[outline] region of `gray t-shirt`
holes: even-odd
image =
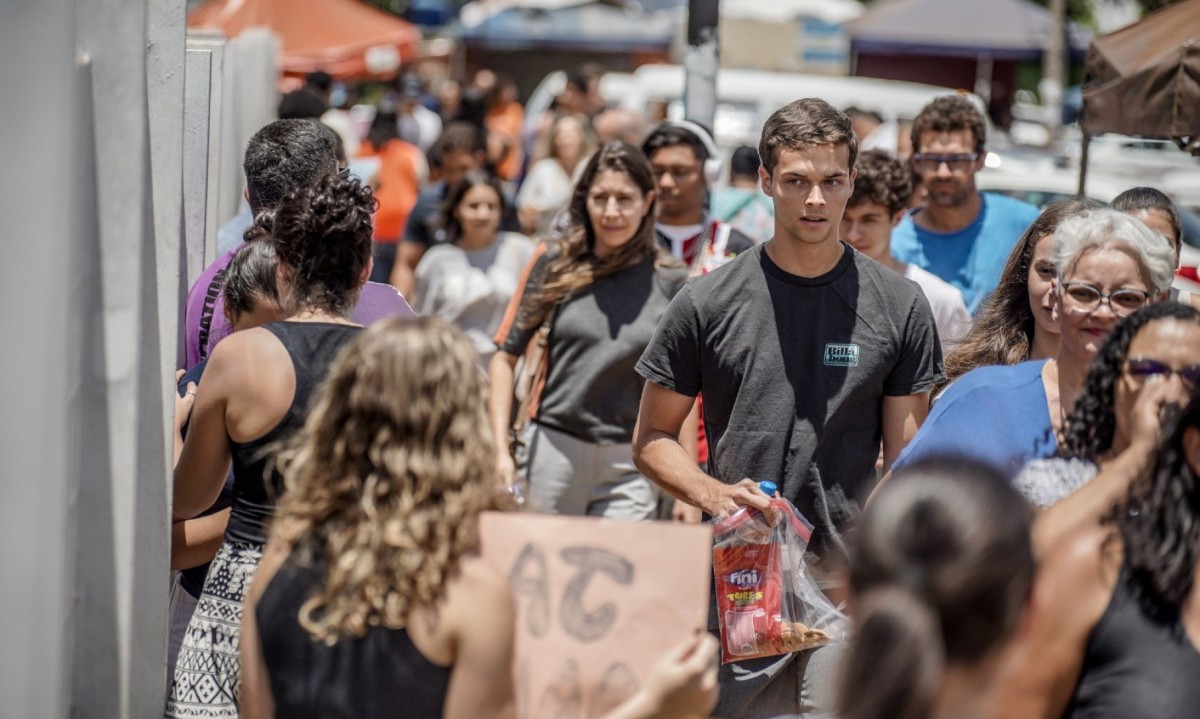
[[[847,246],[833,270],[815,279],[787,274],[770,259],[763,245],[743,253],[728,264],[687,284],[671,305],[636,369],[643,377],[677,393],[693,396],[703,392],[703,411],[710,452],[709,472],[730,485],[744,478],[775,480],[781,491],[816,526],[811,549],[820,556],[845,553],[839,533],[856,514],[873,484],[882,431],[881,407],[884,396],[905,396],[929,390],[942,371],[939,341],[929,304],[918,286]]]
[[[631,443],[638,412],[643,382],[633,368],[653,335],[658,322],[688,276],[682,266],[656,267],[650,258],[597,281],[560,305],[550,331],[548,373],[535,418],[539,423],[596,444]],[[514,321],[499,348],[511,354],[521,356],[538,328],[520,330]],[[543,281],[551,258],[548,252],[537,258],[521,296],[530,296]]]

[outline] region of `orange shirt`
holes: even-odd
[[[397,139],[388,142],[379,152],[369,141],[364,140],[357,154],[361,157],[379,156],[380,163],[376,179],[377,185],[375,195],[380,204],[374,218],[374,240],[381,243],[395,243],[402,237],[410,213],[416,202],[420,187],[419,172],[421,150],[411,144]]]
[[[520,103],[513,102],[493,107],[487,114],[485,124],[488,132],[502,139],[510,149],[496,169],[500,178],[507,181],[515,180],[521,168],[523,159],[523,151],[521,137],[524,118],[524,112]]]

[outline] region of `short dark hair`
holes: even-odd
[[[917,153],[922,152],[919,142],[921,134],[928,132],[952,132],[970,129],[974,139],[974,151],[982,153],[986,145],[986,126],[983,114],[967,96],[962,94],[939,96],[922,109],[913,122],[911,130],[911,139],[913,151]]]
[[[906,208],[913,190],[912,173],[906,165],[886,152],[878,149],[864,151],[859,157],[855,165],[857,173],[854,183],[854,189],[847,206],[853,207],[869,202],[886,207],[890,216]]]
[[[773,173],[778,157],[777,151],[781,149],[795,150],[814,146],[833,145],[846,145],[849,151],[848,169],[854,167],[858,152],[858,141],[853,131],[850,117],[820,98],[802,98],[782,107],[772,113],[763,127],[758,150],[760,159],[768,174]]]
[[[651,158],[655,152],[663,148],[684,145],[692,149],[698,162],[702,163],[709,158],[709,153],[702,140],[693,132],[686,128],[668,121],[660,124],[654,128],[642,143],[642,150],[647,158]]]
[[[751,146],[739,146],[732,154],[730,162],[730,172],[731,176],[757,176],[758,170],[761,164],[759,159],[758,150]]]
[[[278,108],[279,119],[318,119],[330,108],[325,100],[312,89],[304,87],[288,93],[281,98]]]
[[[306,85],[319,91],[326,93],[330,91],[333,83],[333,79],[331,75],[324,71],[319,70],[306,74]]]
[[[275,207],[287,193],[313,186],[323,178],[337,171],[337,136],[332,130],[316,121],[300,119],[286,119],[272,122],[255,133],[247,144],[243,165],[251,209],[256,214]]]
[[[1169,196],[1154,187],[1139,186],[1125,190],[1112,200],[1110,207],[1115,210],[1128,214],[1152,211],[1156,210],[1165,214],[1174,232],[1173,245],[1178,249],[1182,241],[1183,236],[1179,211]]]
[[[486,152],[486,141],[484,133],[474,123],[455,121],[448,124],[434,144],[440,157],[444,157],[446,153],[454,151],[466,151],[473,154],[482,152]]]

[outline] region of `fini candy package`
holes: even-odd
[[[760,510],[745,507],[715,521],[713,560],[723,663],[773,656],[805,650],[843,639],[848,623],[848,619],[831,604],[806,571],[804,557],[813,527],[788,500],[776,497],[769,501],[780,519],[773,528]]]

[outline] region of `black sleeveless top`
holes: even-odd
[[[1155,617],[1135,596],[1128,570],[1123,568],[1108,608],[1089,636],[1080,677],[1075,693],[1063,719],[1127,719],[1131,717],[1152,717],[1156,719],[1192,719],[1200,715],[1200,654],[1188,638],[1178,612]]]
[[[258,544],[266,543],[267,525],[274,513],[275,499],[282,488],[282,481],[277,472],[267,476],[271,445],[290,436],[302,426],[307,416],[311,395],[326,375],[339,350],[360,331],[362,327],[333,323],[299,322],[275,322],[263,326],[282,342],[292,361],[296,382],[294,398],[283,419],[262,437],[246,443],[230,442],[234,479],[231,513],[225,535],[227,541]]]
[[[406,630],[372,626],[363,637],[343,639],[330,646],[314,639],[298,622],[300,607],[324,580],[324,568],[316,563],[305,564],[293,553],[265,588],[255,613],[277,717],[292,719],[384,719],[434,719],[442,716],[452,669],[431,663],[414,645]]]

